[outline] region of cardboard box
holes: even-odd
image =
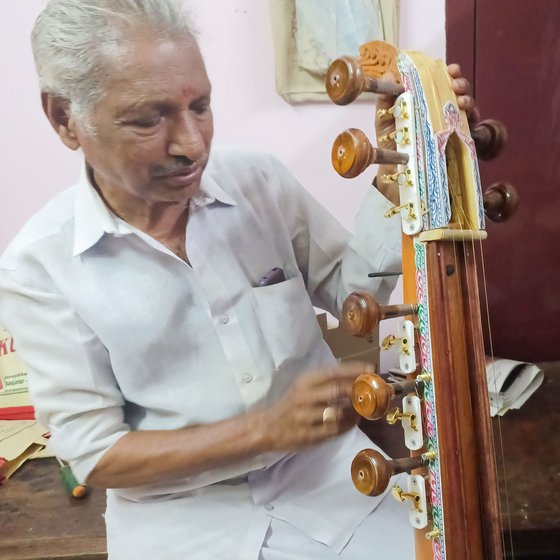
[[[357,360],[366,362],[374,366],[375,371],[379,372],[379,355],[380,353],[378,329],[377,328],[369,339],[360,338],[351,335],[344,330],[341,325],[335,326],[329,325],[329,321],[325,312],[317,313],[317,319],[321,328],[325,340],[331,349],[335,357],[343,361]]]

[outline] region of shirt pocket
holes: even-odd
[[[273,360],[276,370],[287,362],[303,358],[318,343],[322,340],[322,334],[315,315],[314,309],[307,293],[301,273],[296,276],[274,285],[252,288],[253,300],[257,319]]]

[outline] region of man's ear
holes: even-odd
[[[41,99],[43,110],[52,126],[63,142],[66,146],[73,150],[77,150],[80,146],[80,142],[76,133],[76,124],[70,113],[69,103],[68,100],[58,97],[47,92],[41,92]]]

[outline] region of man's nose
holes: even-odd
[[[186,112],[181,114],[177,119],[172,128],[170,141],[168,149],[169,154],[173,156],[182,156],[194,161],[201,159],[205,155],[206,147],[200,124],[195,117]]]

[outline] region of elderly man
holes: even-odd
[[[385,280],[369,280],[366,272],[394,268],[400,260],[398,222],[376,220],[390,204],[372,188],[357,221],[357,233],[352,240],[275,159],[266,155],[231,149],[210,149],[212,137],[211,86],[188,18],[177,0],[51,0],[37,21],[32,36],[45,114],[66,147],[83,152],[85,164],[79,183],[57,196],[24,227],[0,260],[0,316],[14,336],[29,370],[30,389],[39,420],[50,428],[53,451],[70,463],[79,480],[108,489],[106,521],[110,559],[257,559],[412,558],[412,538],[403,508],[391,500],[365,498],[356,492],[349,478],[349,463],[357,451],[371,444],[356,427],[347,401],[354,378],[365,369],[363,364],[338,365],[321,337],[313,309],[313,303],[337,314],[346,295],[357,286],[374,292],[379,300],[387,300],[393,286]]]

